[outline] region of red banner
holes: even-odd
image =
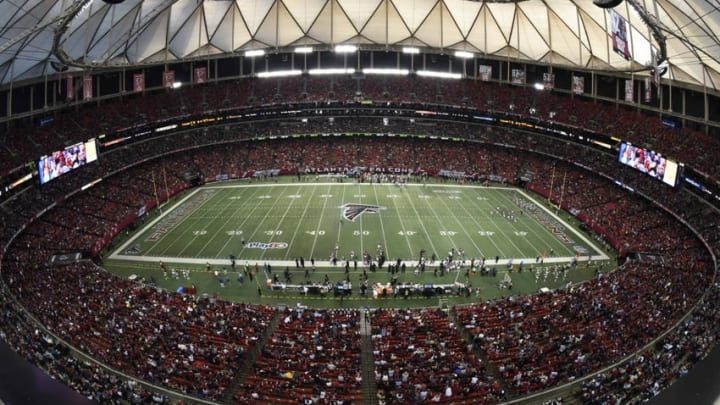
[[[199,84],[202,83],[206,83],[207,81],[207,67],[198,67],[194,69],[194,82]]]
[[[74,79],[72,75],[73,74],[67,74],[66,77],[66,97],[68,101],[70,101],[74,99]]]
[[[92,99],[93,95],[93,79],[91,75],[84,75],[83,80],[83,100],[88,100]]]
[[[163,83],[162,83],[164,88],[170,88],[172,87],[175,80],[174,75],[174,70],[169,70],[171,71],[167,71],[163,72]]]
[[[135,73],[133,76],[133,91],[136,92],[141,92],[145,90],[145,82],[144,73]]]
[[[628,102],[633,102],[634,100],[634,95],[633,80],[631,79],[626,79],[625,82],[625,101]]]

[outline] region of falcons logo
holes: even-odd
[[[341,206],[343,219],[346,219],[350,221],[353,221],[363,213],[378,213],[381,206],[375,205],[364,204],[354,203],[348,203]]]

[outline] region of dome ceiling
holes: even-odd
[[[112,6],[102,1],[5,0],[0,2],[0,79],[3,83],[54,73],[52,64],[61,55],[79,65],[98,67],[158,63],[219,55],[253,49],[278,49],[302,45],[330,45],[348,43],[377,48],[404,46],[428,47],[438,50],[464,50],[499,58],[512,58],[573,68],[618,71],[643,70],[652,65],[653,55],[666,53],[668,70],[663,77],[716,90],[720,90],[720,13],[718,0],[627,0],[613,10],[625,21],[630,55],[629,60],[613,50],[612,14],[587,0],[476,1],[456,0],[129,0]],[[61,54],[53,53],[54,43]],[[663,38],[664,49],[657,38]]]

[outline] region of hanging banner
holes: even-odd
[[[207,67],[198,67],[194,69],[194,82],[198,84],[205,83],[207,82]]]
[[[644,78],[644,101],[647,103],[651,102],[652,98],[652,87],[651,80],[653,80],[649,77]]]
[[[133,76],[133,91],[136,92],[140,92],[144,91],[145,87],[145,82],[144,73],[135,73]]]
[[[74,99],[74,80],[72,75],[67,73],[66,78],[66,97],[68,101],[70,101]]]
[[[167,71],[163,72],[163,79],[162,83],[164,88],[171,88],[172,86],[175,81],[174,74],[174,70],[169,70],[171,71]]]
[[[613,50],[627,60],[630,60],[630,54],[626,23],[625,19],[613,10],[611,9],[609,12],[611,19],[611,29]]]
[[[583,94],[584,92],[584,77],[582,76],[572,76],[572,92],[575,94]]]
[[[554,89],[554,85],[555,75],[551,73],[543,73],[543,83],[544,89],[549,90],[550,90]]]
[[[83,80],[83,100],[88,100],[92,99],[93,93],[93,80],[91,75],[84,75]]]
[[[492,76],[492,66],[488,65],[480,65],[479,68],[479,72],[480,80],[485,81],[490,81]]]
[[[525,81],[525,74],[524,70],[518,69],[512,69],[512,84],[524,85]]]
[[[633,96],[634,91],[633,86],[633,80],[631,79],[626,79],[625,82],[625,100],[626,102],[630,102],[632,103],[634,101]]]

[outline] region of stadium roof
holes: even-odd
[[[611,13],[594,5],[591,0],[529,0],[507,1],[427,0],[128,0],[114,6],[99,0],[0,0],[0,82],[5,83],[54,73],[52,63],[64,58],[84,68],[158,63],[213,56],[260,48],[278,49],[302,45],[322,46],[349,43],[381,49],[403,46],[431,47],[436,51],[464,50],[493,57],[525,60],[580,69],[620,71],[641,70],[652,66],[653,55],[666,53],[668,71],[663,77],[720,91],[720,6],[717,0],[627,0],[614,9],[626,22],[631,56],[629,60],[613,50]]]

